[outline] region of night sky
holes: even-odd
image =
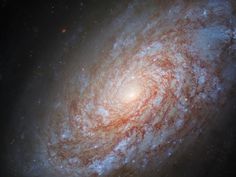
[[[172,0],[168,1],[156,0],[125,0],[119,1],[105,0],[25,1],[4,0],[0,2],[0,98],[1,102],[0,128],[1,132],[0,159],[0,176],[7,177],[154,177],[206,177],[236,176],[236,23],[236,3],[232,0]]]

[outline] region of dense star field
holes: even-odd
[[[68,61],[59,70],[57,65],[53,68],[61,73],[56,79],[60,81],[39,91],[40,85],[33,91],[32,95],[38,94],[43,96],[39,101],[44,103],[39,112],[29,101],[19,101],[18,105],[26,105],[28,117],[34,117],[30,122],[31,127],[28,131],[28,144],[16,139],[26,139],[22,135],[10,142],[8,160],[10,168],[14,165],[15,173],[27,176],[66,176],[70,177],[101,176],[155,176],[172,161],[176,161],[181,155],[187,152],[186,148],[197,145],[199,137],[206,136],[208,130],[224,121],[220,111],[232,103],[228,100],[235,95],[236,73],[236,42],[236,20],[233,2],[220,0],[192,1],[171,1],[167,3],[151,0],[145,1],[137,0],[127,2],[117,8],[115,15],[108,17],[100,31],[94,30],[85,45],[81,47],[79,52],[66,56],[64,60]],[[29,81],[33,85],[38,81]],[[22,100],[31,96],[22,96]],[[15,123],[15,129],[20,124]],[[22,119],[20,125],[25,124]],[[28,126],[19,126],[23,129]],[[67,40],[71,43],[71,38]],[[25,151],[26,146],[29,151]]]

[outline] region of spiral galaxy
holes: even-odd
[[[167,4],[160,1],[129,1],[125,7],[114,16],[110,17],[100,32],[94,34],[84,52],[89,55],[76,56],[73,62],[64,69],[66,73],[59,84],[49,91],[52,98],[47,98],[49,106],[44,114],[46,118],[41,125],[42,133],[40,142],[36,149],[40,148],[43,153],[33,156],[45,162],[44,169],[50,168],[52,174],[64,176],[138,176],[146,173],[148,169],[160,170],[176,154],[182,154],[181,150],[189,144],[195,144],[198,137],[210,127],[211,123],[220,112],[221,108],[227,105],[227,98],[231,96],[235,84],[236,66],[235,56],[236,22],[232,1],[211,0],[207,1],[173,1]],[[87,65],[79,64],[80,57],[89,62]],[[29,174],[35,173],[30,170]]]

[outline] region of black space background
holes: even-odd
[[[77,1],[65,0],[63,1],[47,0],[21,1],[5,0],[0,2],[0,104],[1,108],[0,123],[0,154],[1,168],[0,177],[8,177],[8,172],[10,168],[6,166],[5,159],[3,158],[6,151],[3,139],[7,139],[5,132],[7,131],[13,111],[15,100],[17,100],[21,94],[33,68],[38,61],[39,60],[43,60],[44,58],[36,56],[42,56],[48,46],[54,43],[58,43],[60,46],[60,42],[66,40],[68,31],[77,25],[78,17],[84,18],[83,17],[90,13],[92,14],[94,9],[98,6],[102,9],[107,7],[106,5],[110,1],[88,0],[84,2],[82,8],[78,9],[82,1]],[[230,119],[229,123],[225,125],[230,131],[222,129],[215,134],[216,144],[219,147],[215,151],[213,159],[208,163],[209,172],[201,173],[205,176],[224,176],[228,177],[236,175],[236,145],[235,141],[236,133],[236,116],[235,111],[229,115]],[[228,152],[223,154],[225,142],[223,140],[230,143],[230,148],[226,151]],[[191,166],[190,169],[186,169],[191,175]],[[63,29],[68,30],[63,34]],[[218,162],[222,157],[223,161]],[[195,176],[193,172],[191,176]],[[170,174],[175,174],[174,171]],[[220,141],[217,140],[219,136]],[[175,168],[170,169],[175,170]]]
[[[81,1],[73,1],[69,0],[61,1],[51,0],[29,1],[5,0],[0,2],[0,107],[1,105],[0,126],[1,137],[0,148],[0,177],[9,177],[11,167],[6,166],[6,160],[4,155],[6,151],[6,147],[4,143],[4,139],[7,139],[6,133],[8,130],[8,126],[14,113],[15,102],[20,96],[28,80],[31,76],[30,75],[38,60],[45,60],[42,56],[50,45],[54,43],[59,43],[67,37],[67,32],[78,22],[78,17],[83,17],[88,7],[92,8],[93,3],[99,4],[97,1],[86,1],[86,3]],[[62,33],[63,28],[67,30],[66,33]],[[80,6],[82,2],[84,6]]]

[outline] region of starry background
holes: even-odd
[[[87,1],[85,5],[83,1],[15,1],[3,1],[1,1],[0,18],[1,27],[0,34],[0,77],[1,113],[0,120],[2,144],[1,149],[1,176],[5,176],[11,175],[11,168],[6,165],[6,160],[5,156],[6,148],[3,141],[9,139],[9,137],[5,136],[11,122],[11,118],[16,110],[14,109],[15,101],[18,99],[25,87],[29,77],[33,74],[40,74],[37,69],[41,66],[37,64],[49,61],[51,56],[41,57],[48,52],[47,46],[56,45],[63,49],[68,48],[64,43],[68,36],[72,27],[78,25],[83,20],[79,20],[89,15],[86,13],[88,5],[93,8],[92,3],[101,4],[97,2]],[[52,77],[52,73],[48,73],[47,77]]]
[[[5,154],[6,150],[5,142],[11,137],[6,136],[6,132],[9,131],[9,125],[12,121],[12,116],[17,111],[14,106],[16,101],[24,90],[30,77],[41,74],[40,67],[54,57],[52,50],[63,50],[65,55],[70,55],[70,51],[76,46],[76,41],[82,41],[87,39],[87,35],[95,26],[99,26],[103,19],[104,12],[111,11],[112,1],[100,1],[96,0],[78,1],[67,0],[63,1],[25,1],[3,0],[0,5],[0,92],[1,114],[0,118],[1,140],[0,144],[1,170],[0,176],[9,177],[12,175],[12,167],[7,166]],[[233,109],[229,111],[227,115],[224,115],[229,121],[211,131],[212,138],[205,148],[199,150],[197,147],[192,147],[192,150],[182,157],[178,164],[174,164],[166,169],[169,173],[167,174],[163,172],[163,176],[195,176],[195,173],[205,176],[226,176],[228,177],[236,175],[236,106],[235,101],[231,103]],[[48,69],[47,75],[48,81],[53,77],[53,73]],[[201,166],[201,168],[196,168],[202,170],[202,172],[195,172],[196,166]],[[80,36],[72,35],[76,28]],[[78,26],[83,26],[83,30],[79,31]]]

